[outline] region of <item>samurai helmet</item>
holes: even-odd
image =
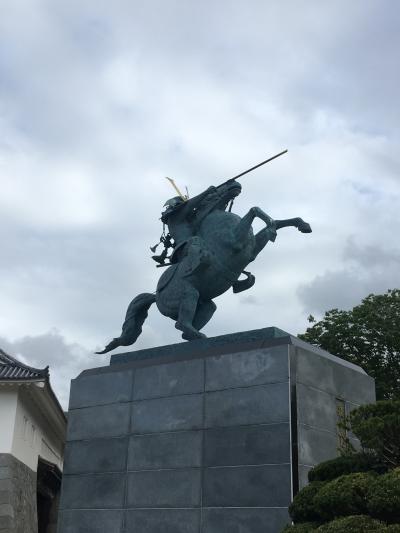
[[[179,195],[168,200],[167,201],[164,205],[164,207],[171,208],[173,208],[183,203],[184,203],[184,201]]]

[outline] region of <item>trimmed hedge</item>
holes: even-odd
[[[388,525],[388,526],[385,531],[385,533],[400,533],[400,524],[391,524],[393,525]]]
[[[377,477],[372,484],[368,493],[368,512],[373,516],[381,519],[387,522],[392,523],[400,522],[400,467],[386,474]]]
[[[387,529],[384,523],[365,515],[358,515],[354,516],[349,516],[337,519],[321,526],[317,529],[317,533],[360,533],[379,532],[386,533]]]
[[[319,515],[324,521],[334,519],[341,516],[368,514],[367,503],[367,497],[369,488],[375,479],[376,474],[372,473],[356,473],[342,476],[324,485],[313,498],[313,502]]]
[[[400,533],[400,401],[383,401],[360,407],[352,411],[349,418],[353,432],[359,439],[364,451],[340,457],[317,465],[308,474],[310,483],[297,494],[289,508],[289,513],[296,525],[284,528],[285,533],[305,533],[309,532],[330,533]]]
[[[307,533],[311,531],[315,531],[319,524],[314,523],[310,522],[306,522],[304,523],[297,524],[293,525],[290,525],[286,526],[282,532],[283,533]]]
[[[320,521],[320,516],[316,509],[314,501],[314,497],[325,484],[317,481],[311,483],[302,489],[294,498],[289,507],[289,513],[292,519],[295,523],[314,522]]]
[[[310,482],[317,481],[330,481],[343,475],[361,472],[375,471],[379,473],[383,473],[387,470],[383,464],[379,462],[375,456],[371,454],[361,453],[338,457],[334,459],[323,462],[311,469],[308,474],[308,478]]]

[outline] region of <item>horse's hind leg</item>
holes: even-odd
[[[206,301],[199,301],[193,323],[194,327],[198,330],[200,330],[209,322],[217,308],[216,304],[211,300]]]
[[[182,337],[186,340],[192,340],[205,337],[205,335],[201,333],[194,327],[193,322],[196,314],[199,298],[199,293],[188,281],[184,281],[184,294],[179,309],[178,319],[175,325],[176,328],[182,331]]]

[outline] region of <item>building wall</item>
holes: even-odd
[[[18,398],[15,416],[15,422],[11,453],[18,459],[28,466],[32,470],[36,472],[38,463],[39,456],[62,469],[63,443],[57,438],[49,424],[39,410],[34,401],[33,396],[29,394],[29,389],[20,387],[18,391]],[[31,388],[36,385],[30,385]]]
[[[4,386],[0,386],[0,425],[1,429],[0,434],[0,453],[11,453],[12,449],[13,438],[17,405],[17,400],[18,396],[17,389],[6,385]]]
[[[38,533],[37,497],[38,491],[37,475],[39,456],[62,469],[62,462],[64,443],[62,439],[62,418],[54,413],[53,398],[49,395],[44,383],[0,383],[0,533]],[[54,501],[49,500],[52,512],[47,533],[54,533],[56,529],[58,501],[58,495],[54,494]],[[42,487],[47,488],[47,477]]]
[[[10,454],[4,453],[0,453],[0,529],[1,533],[37,533],[36,489],[36,473],[15,458]]]

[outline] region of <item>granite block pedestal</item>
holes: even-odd
[[[315,464],[336,456],[341,435],[337,428],[338,413],[375,400],[374,381],[358,367],[307,344],[276,328],[258,330],[111,356],[110,366],[85,371],[72,382],[67,442],[58,533],[278,533],[288,521],[287,508],[294,494],[306,483],[308,470]]]

